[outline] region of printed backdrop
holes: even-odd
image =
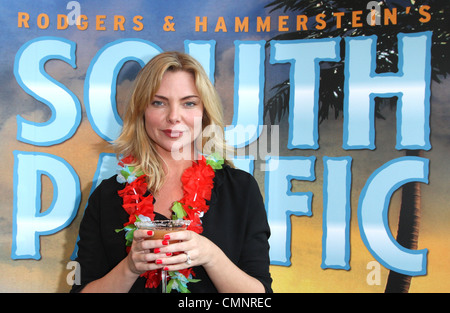
[[[74,261],[79,224],[90,193],[101,180],[114,174],[116,162],[110,144],[121,130],[121,119],[133,81],[139,69],[157,53],[170,50],[187,51],[203,64],[223,101],[229,143],[237,148],[236,165],[256,176],[264,197],[271,231],[271,270],[274,292],[384,292],[392,272],[412,277],[409,292],[450,292],[449,248],[450,198],[448,191],[450,127],[448,100],[450,87],[448,53],[449,37],[448,2],[403,0],[367,1],[246,0],[99,1],[1,0],[0,143],[0,292],[67,292],[76,281],[79,269]],[[398,225],[406,225],[409,216],[416,216],[418,246],[408,246]],[[406,217],[399,218],[401,205],[416,200],[405,210]],[[420,188],[411,194],[402,192],[404,185]]]

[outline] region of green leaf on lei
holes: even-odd
[[[194,283],[199,282],[202,280],[200,279],[194,279],[188,278],[187,280],[190,282]]]
[[[184,209],[181,203],[177,201],[175,201],[172,207],[172,212],[173,210],[174,215],[173,219],[183,219],[184,216],[187,216],[187,214]]]
[[[134,166],[130,166],[126,165],[120,172],[120,173],[125,179],[126,181],[132,175],[134,175],[134,177],[139,177],[144,174],[141,170],[135,173],[134,174],[135,168]]]
[[[124,230],[126,231],[125,240],[126,238],[126,246],[131,246],[133,239],[134,232],[137,228],[134,224],[130,224],[120,229],[115,229],[115,232],[118,233]],[[139,222],[141,221],[137,215],[136,217],[136,221]]]
[[[181,293],[190,293],[190,292],[187,287],[183,286],[182,284],[178,284],[178,288],[179,288]]]
[[[206,163],[211,166],[214,170],[221,169],[224,163],[224,159],[220,157],[219,153],[215,152],[210,155],[209,154],[206,158]]]
[[[166,289],[166,293],[170,293],[172,289],[172,284],[173,286],[174,281],[172,278],[167,284]]]

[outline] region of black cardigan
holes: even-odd
[[[263,201],[257,182],[251,175],[243,171],[226,166],[216,172],[209,209],[202,219],[203,231],[202,235],[208,238],[218,246],[227,256],[230,260],[246,273],[257,279],[264,285],[266,292],[272,292],[271,285],[272,280],[269,271],[269,247],[268,240],[270,233]],[[115,229],[122,228],[124,223],[128,221],[128,215],[122,207],[122,200],[117,192],[124,188],[124,184],[118,183],[115,176],[103,181],[94,191],[91,195],[80,226],[77,259],[80,265],[81,273],[81,285],[73,285],[72,292],[80,291],[86,284],[104,276],[126,257],[124,232],[116,233]],[[191,292],[218,292],[202,267],[198,266],[193,268],[196,276],[201,282],[189,283],[188,287]],[[160,292],[160,288],[145,288],[145,278],[139,277],[131,288],[129,292]],[[158,218],[164,218],[161,214]]]

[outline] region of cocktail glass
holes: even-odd
[[[178,231],[186,230],[189,225],[191,221],[189,220],[157,220],[153,221],[146,221],[134,222],[138,229],[152,230],[154,233],[152,240],[163,239],[166,234]],[[161,269],[161,273],[162,293],[167,293],[167,271]]]

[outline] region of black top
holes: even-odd
[[[269,247],[268,240],[270,233],[262,197],[256,180],[249,174],[243,171],[226,166],[216,172],[209,209],[202,218],[203,231],[202,235],[214,242],[227,256],[230,260],[246,273],[257,279],[264,285],[266,292],[272,292],[271,285],[272,280],[269,271]],[[122,198],[118,195],[118,191],[124,189],[124,184],[118,183],[115,176],[103,181],[94,191],[91,195],[80,226],[77,259],[80,265],[81,273],[81,285],[73,285],[72,292],[80,291],[86,284],[104,276],[127,256],[124,232],[115,233],[115,229],[122,228],[124,223],[128,222],[128,215],[122,207]],[[188,287],[191,292],[218,292],[203,267],[199,266],[193,268],[197,278],[201,282],[189,283]],[[145,278],[139,276],[129,292],[160,292],[160,288],[145,288]],[[155,219],[165,218],[155,212]]]

